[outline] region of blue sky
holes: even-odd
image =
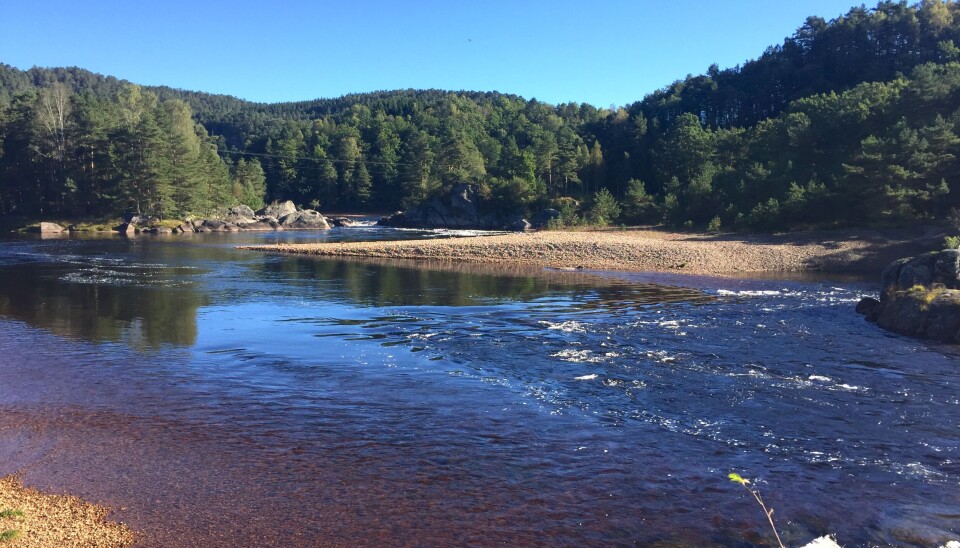
[[[150,1],[0,0],[0,62],[24,69],[34,66],[76,66],[143,84],[161,84],[186,89],[228,94],[255,101],[275,102],[340,96],[347,93],[406,88],[500,91],[552,103],[586,102],[603,107],[628,104],[686,75],[703,73],[712,62],[725,69],[757,56],[795,31],[810,14],[831,19],[846,12],[853,4],[851,0],[805,0],[799,3],[774,0],[595,0],[451,0],[429,1],[379,0],[228,2],[164,0]]]

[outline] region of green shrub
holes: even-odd
[[[602,189],[594,194],[591,207],[588,212],[588,218],[591,223],[600,226],[606,226],[618,219],[621,213],[621,209],[619,204],[610,192],[606,189]]]
[[[722,225],[721,220],[719,216],[715,216],[708,224],[706,230],[711,233],[717,233],[721,231]]]

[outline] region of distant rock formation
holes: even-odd
[[[948,249],[943,251],[926,253],[916,257],[900,259],[891,263],[883,270],[880,299],[864,298],[857,305],[856,311],[885,329],[908,336],[954,343],[960,342],[960,250]]]
[[[288,200],[284,202],[275,202],[256,212],[247,205],[232,206],[223,216],[205,219],[186,219],[181,221],[174,227],[158,225],[159,219],[131,214],[125,216],[126,221],[114,229],[127,236],[133,236],[137,234],[185,234],[219,232],[258,231],[277,231],[287,229],[329,229],[330,225],[323,215],[313,210],[299,210],[293,202]]]
[[[511,215],[495,211],[491,211],[478,192],[478,186],[471,184],[460,184],[453,187],[446,193],[438,195],[417,206],[402,212],[398,212],[379,221],[379,225],[404,228],[436,228],[498,230],[524,230],[531,225],[519,215]]]
[[[58,234],[62,233],[67,230],[62,226],[56,223],[48,222],[42,222],[39,224],[38,231],[43,235]]]

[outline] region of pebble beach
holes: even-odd
[[[631,229],[596,231],[548,231],[430,240],[260,245],[241,248],[267,252],[307,254],[320,256],[518,264],[564,269],[640,271],[665,271],[712,275],[741,275],[749,273],[860,270],[880,269],[888,262],[901,256],[936,247],[937,237],[927,233],[889,235],[878,231],[795,233],[780,235],[714,235]]]
[[[81,546],[93,548],[131,546],[135,539],[133,533],[123,524],[106,521],[109,509],[91,504],[73,496],[46,494],[24,486],[15,476],[0,477],[0,512],[6,510],[17,511],[17,515],[0,519],[0,532],[17,531],[16,536],[2,545],[14,547],[32,547]]]

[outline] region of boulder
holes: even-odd
[[[460,184],[453,187],[446,193],[435,196],[415,207],[381,219],[379,225],[407,228],[438,228],[494,230],[509,229],[517,219],[508,212],[494,210],[493,206],[484,203],[477,186],[470,184]]]
[[[230,208],[222,220],[226,221],[233,224],[238,225],[248,224],[256,222],[254,211],[249,207],[245,205],[240,205]]]
[[[228,215],[242,218],[246,218],[251,219],[255,217],[255,213],[253,209],[246,205],[243,204],[233,207],[228,210]]]
[[[900,290],[908,289],[916,285],[928,287],[933,283],[933,273],[935,264],[938,256],[938,252],[929,252],[922,255],[912,258],[901,267],[898,278],[897,285]]]
[[[864,315],[868,321],[875,322],[879,314],[882,304],[879,300],[871,297],[863,297],[858,303],[855,309],[856,313]]]
[[[265,221],[261,220],[246,224],[239,225],[240,229],[247,231],[266,231],[283,230],[283,227],[276,221]]]
[[[134,224],[130,223],[122,223],[117,229],[122,235],[127,236],[134,236],[137,232],[137,228]]]
[[[298,229],[329,229],[330,226],[325,218],[319,213],[313,210],[304,210],[289,214],[279,219],[280,224],[285,228]]]
[[[126,223],[136,225],[146,225],[152,222],[160,221],[158,217],[151,216],[135,213],[127,213],[122,216],[123,221]]]
[[[960,289],[960,250],[956,249],[947,249],[938,253],[933,269],[933,283],[940,284],[949,289]]]
[[[48,222],[40,222],[38,229],[41,234],[59,234],[65,232],[66,230],[64,227],[56,223]]]
[[[297,208],[293,202],[289,200],[282,202],[274,202],[255,213],[260,216],[272,217],[278,219],[296,212]]]
[[[224,231],[228,223],[224,221],[217,219],[206,219],[201,222],[198,228],[198,233],[200,227],[205,227],[210,231],[215,232],[220,231]]]
[[[172,234],[174,230],[166,226],[159,226],[154,229],[154,233],[157,234]]]
[[[881,302],[885,301],[889,297],[898,290],[898,283],[900,272],[903,266],[910,261],[911,258],[902,258],[890,263],[882,272],[882,287],[880,297]]]
[[[528,230],[531,228],[531,223],[523,218],[518,218],[508,225],[507,228],[512,231],[516,231],[520,232]]]
[[[335,227],[354,227],[357,223],[353,220],[346,217],[335,217],[328,220],[331,225]]]
[[[903,335],[954,343],[960,342],[960,251],[951,249],[938,252],[931,252],[912,258],[900,259],[889,264],[882,273],[882,287],[880,299],[864,298],[857,304],[856,311],[865,315],[868,321],[875,321],[881,327]]]
[[[196,228],[191,220],[185,220],[180,223],[179,228],[181,233],[192,233],[196,231]]]

